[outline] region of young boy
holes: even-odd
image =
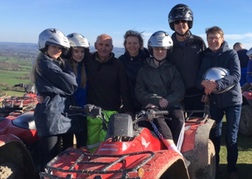
[[[172,149],[179,152],[180,147],[177,148],[176,146],[181,137],[183,137],[184,131],[183,133],[184,117],[183,112],[181,109],[181,104],[180,104],[184,97],[185,88],[179,73],[174,65],[171,64],[168,58],[172,52],[173,42],[171,38],[166,32],[162,31],[156,31],[150,38],[148,42],[148,49],[151,56],[146,59],[147,64],[139,70],[136,82],[136,86],[135,91],[137,100],[139,101],[143,108],[148,108],[154,106],[162,110],[169,110],[169,119],[161,118],[154,119],[153,121],[156,126],[163,137],[163,141],[165,145],[168,149]]]

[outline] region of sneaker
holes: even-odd
[[[236,172],[229,172],[228,175],[228,179],[238,179],[238,173]]]

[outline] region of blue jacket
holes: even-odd
[[[81,86],[81,75],[82,69],[81,69],[83,64],[82,63],[78,63],[77,72],[76,78],[78,86],[77,90],[74,93],[74,97],[76,104],[77,105],[81,107],[82,107],[87,104],[87,84],[84,88],[82,87]]]
[[[252,83],[252,60],[249,60],[247,67],[246,79],[248,83]]]
[[[38,65],[40,72],[35,74],[36,80],[35,84],[39,95],[43,97],[44,101],[37,104],[34,113],[35,121],[37,129],[38,134],[40,137],[60,134],[68,132],[72,130],[71,125],[72,120],[64,115],[66,111],[66,105],[65,107],[66,98],[70,97],[73,94],[77,87],[76,78],[70,67],[60,63],[41,53],[38,60],[39,60]]]
[[[242,97],[241,88],[239,82],[241,74],[240,73],[240,64],[237,52],[229,48],[227,42],[224,41],[219,50],[216,52],[211,51],[209,48],[206,49],[198,75],[198,79],[196,83],[197,83],[198,88],[202,89],[201,83],[204,79],[203,80],[203,76],[208,69],[214,67],[221,67],[229,70],[230,73],[231,74],[215,82],[218,84],[218,90],[223,90],[233,85],[235,86],[228,91],[220,94],[216,94],[212,93],[209,95],[210,99],[210,104],[215,107],[220,108],[228,107],[236,105],[240,105],[242,102]]]
[[[247,81],[246,77],[247,73],[247,67],[249,62],[249,58],[246,54],[248,50],[246,49],[242,49],[238,51],[237,52],[240,62],[241,70],[241,74],[240,85],[243,86]]]

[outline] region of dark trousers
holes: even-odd
[[[74,120],[78,120],[78,123],[76,123],[72,124],[74,129],[76,129],[74,133],[72,132],[67,133],[62,135],[63,145],[62,151],[63,149],[63,151],[70,147],[73,147],[73,144],[74,134],[76,138],[77,148],[84,147],[86,147],[87,139],[87,122],[86,118],[80,117],[80,118],[73,119],[75,118],[71,119]]]
[[[167,115],[167,118],[158,118],[153,120],[154,124],[155,124],[159,131],[162,135],[164,139],[173,139],[176,145],[178,141],[178,139],[182,130],[182,128],[184,124],[184,114],[182,110],[178,107],[172,107],[168,109],[169,111],[169,115]]]
[[[185,111],[191,111],[198,110],[202,111],[201,110],[203,111],[200,113],[193,113],[193,116],[197,117],[201,117],[203,116],[204,106],[205,108],[205,104],[206,103],[202,102],[201,103],[202,95],[194,95],[196,96],[185,97],[184,100],[184,107]]]
[[[228,166],[227,164],[228,170],[229,172],[236,171],[237,171],[236,165],[238,156],[237,136],[238,134],[240,117],[241,113],[241,105],[236,105],[238,106],[233,106],[224,108],[220,108],[210,107],[210,110],[211,118],[215,120],[216,124],[214,128],[211,130],[210,137],[214,144],[216,153],[216,163],[218,168],[219,162],[219,155],[221,142],[222,130],[222,120],[225,113],[226,117],[226,126],[225,141],[227,149],[227,160]]]
[[[47,163],[60,153],[61,149],[61,136],[59,135],[55,136],[53,136],[41,137],[39,140],[39,144],[41,155],[41,161],[40,170],[43,171]]]

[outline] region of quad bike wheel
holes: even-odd
[[[239,130],[240,133],[246,136],[251,136],[252,134],[252,107],[249,105],[243,105],[242,108],[240,121]]]
[[[0,179],[33,179],[35,178],[35,174],[34,165],[30,155],[23,143],[21,143],[18,139],[14,140],[14,137],[12,138],[13,140],[10,139],[11,135],[0,135],[1,139],[6,139],[6,143],[1,143],[0,148]]]
[[[16,163],[10,162],[3,162],[5,163],[0,163],[0,179],[14,179],[19,178],[18,173],[19,173],[19,169],[18,168],[15,164]]]

